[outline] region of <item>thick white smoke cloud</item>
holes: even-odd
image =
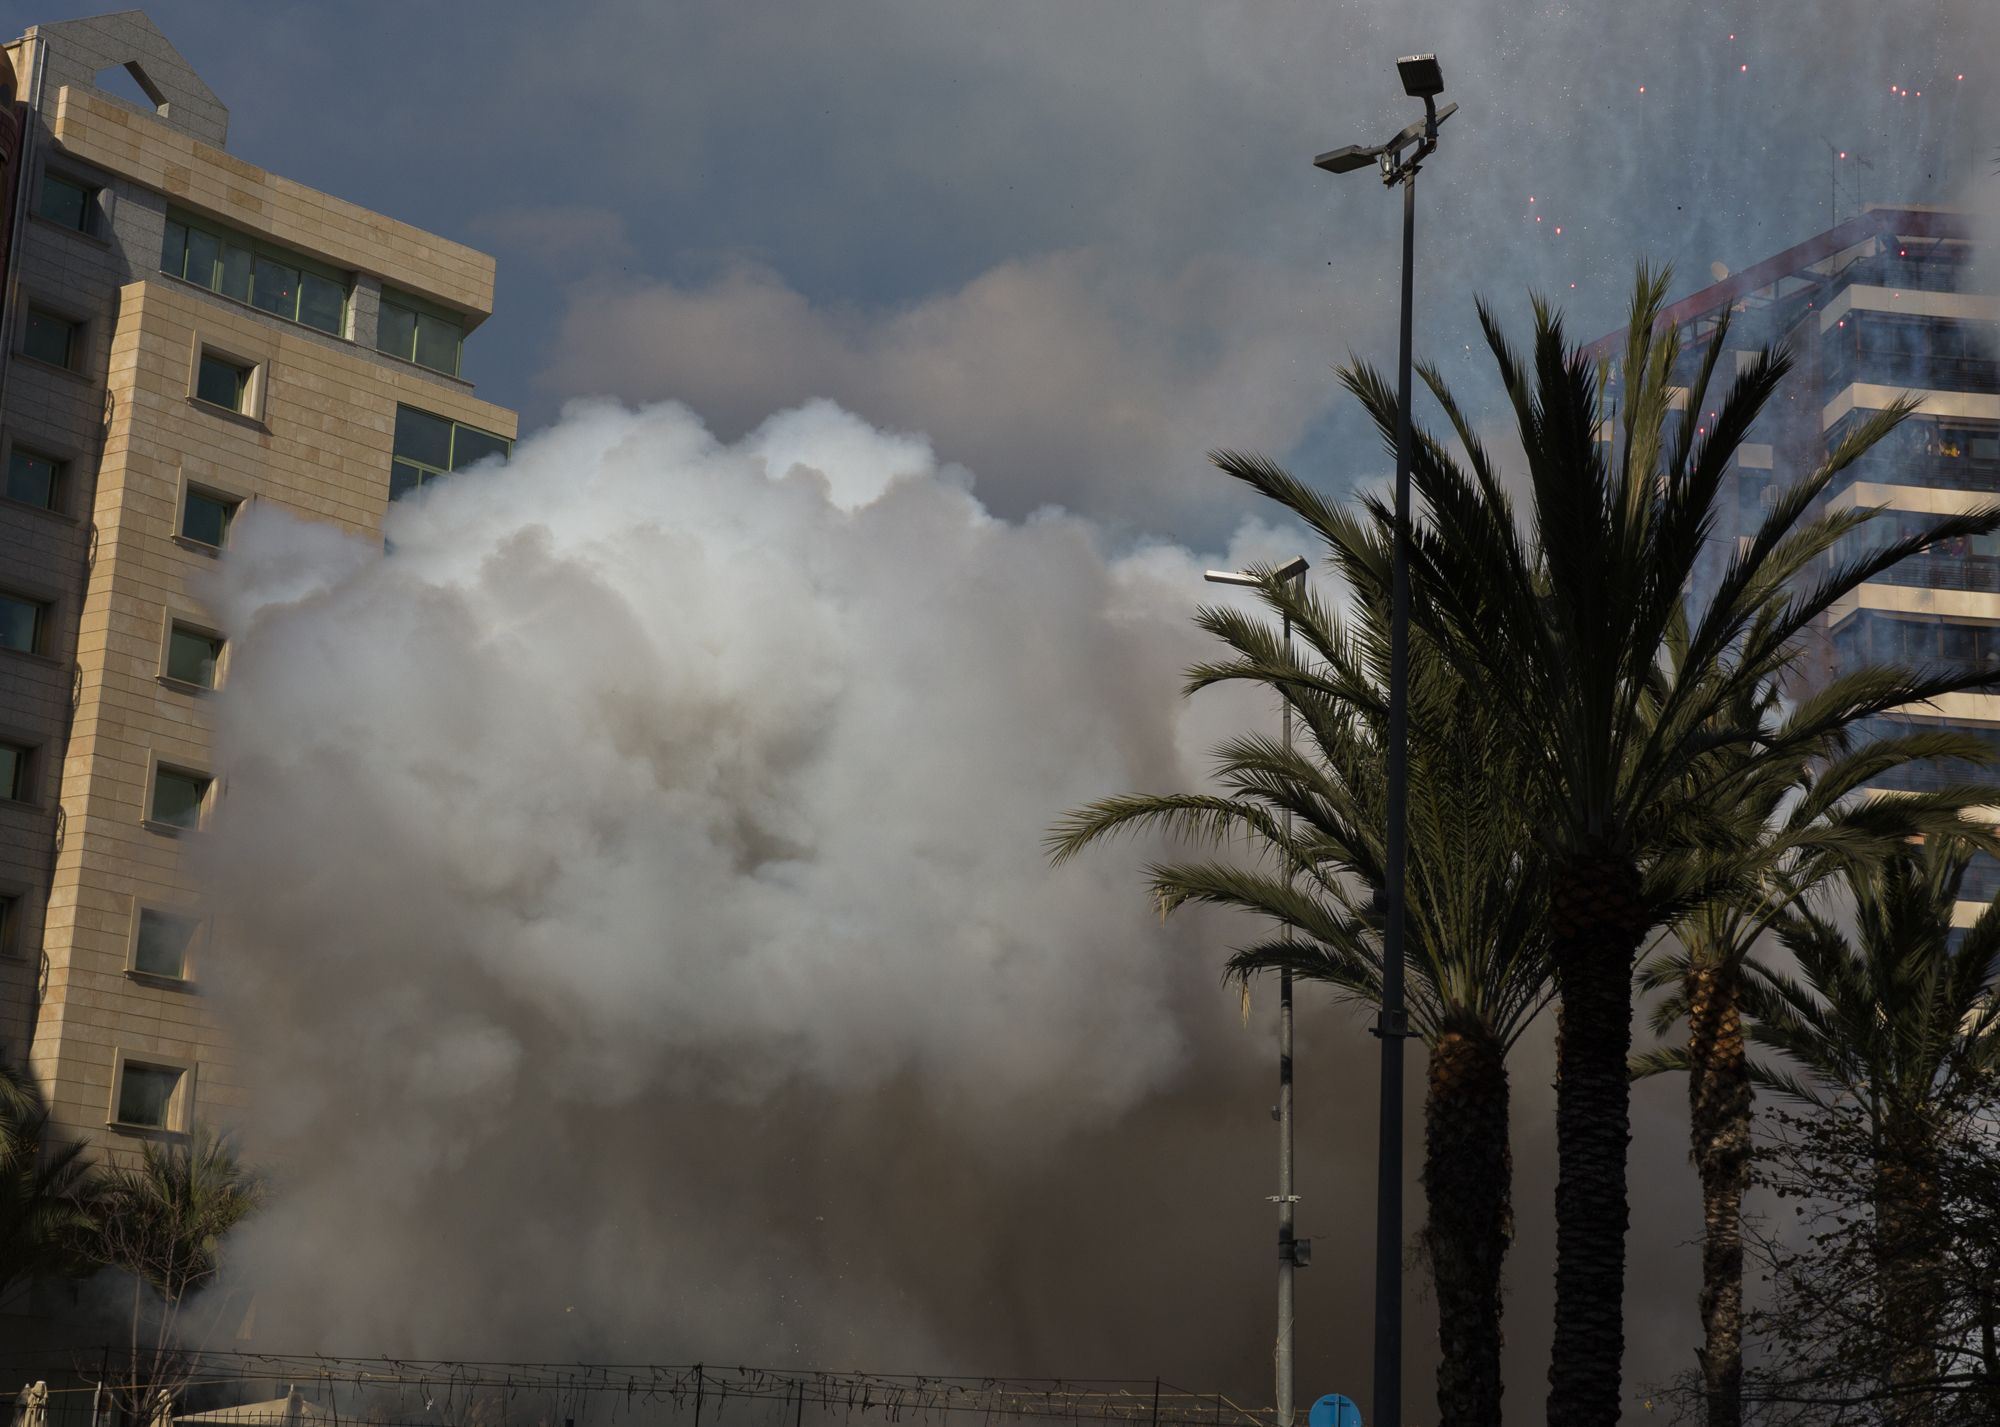
[[[392,510],[392,551],[272,512],[248,511],[210,599],[236,640],[221,714],[224,787],[213,859],[219,914],[216,984],[247,1047],[252,1148],[276,1167],[285,1193],[248,1241],[263,1319],[286,1345],[370,1350],[812,1354],[837,1343],[860,1359],[995,1367],[949,1329],[949,1297],[1054,1185],[1090,1175],[1060,1161],[1073,1137],[1111,1132],[1198,1059],[1210,1075],[1236,1074],[1248,1049],[1217,986],[1217,927],[1158,925],[1127,849],[1051,873],[1039,837],[1063,809],[1115,790],[1192,787],[1216,735],[1269,712],[1226,695],[1181,702],[1178,670],[1209,650],[1189,621],[1204,561],[1170,546],[1108,554],[1087,523],[1053,511],[1021,523],[995,520],[922,437],[879,432],[829,403],[812,403],[723,446],[683,407],[577,406],[501,469],[461,475]],[[993,1324],[1064,1320],[1020,1286],[1032,1268],[993,1264],[968,1338],[1011,1353]],[[1254,523],[1208,562],[1284,558],[1298,543]],[[822,1241],[830,1205],[865,1273]]]

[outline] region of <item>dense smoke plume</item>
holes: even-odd
[[[1038,839],[1056,813],[1111,790],[1191,787],[1216,735],[1270,713],[1245,696],[1177,700],[1178,670],[1205,650],[1187,615],[1207,593],[1191,553],[1159,545],[1112,557],[1077,518],[996,521],[921,438],[878,432],[824,402],[776,416],[735,446],[720,446],[685,408],[584,406],[521,446],[511,466],[446,482],[391,512],[392,552],[276,513],[248,512],[211,600],[237,640],[224,718],[217,985],[246,1044],[254,1150],[275,1165],[284,1193],[249,1242],[263,1341],[374,1351],[738,1357],[929,1368],[1158,1372],[1177,1344],[1216,1371],[1262,1323],[1218,1320],[1211,1308],[1218,1234],[1189,1252],[1189,1216],[1215,1212],[1207,1184],[1242,1186],[1228,1202],[1265,1239],[1264,1036],[1246,1036],[1215,980],[1223,931],[1195,920],[1161,930],[1127,850],[1049,872]],[[1253,522],[1213,563],[1278,557],[1279,538]],[[1224,1150],[1231,1113],[1252,1145]]]
[[[220,85],[249,116],[304,105],[286,144],[328,144],[306,173],[331,189],[451,231],[476,190],[470,236],[501,255],[502,310],[477,340],[483,392],[539,409],[581,392],[691,402],[721,441],[679,407],[584,408],[524,446],[508,472],[470,476],[394,513],[395,556],[253,511],[216,597],[236,645],[217,870],[229,931],[214,985],[247,1045],[254,1149],[281,1169],[284,1195],[247,1242],[260,1342],[281,1348],[745,1359],[983,1372],[1158,1373],[1264,1400],[1273,1260],[1268,994],[1244,1030],[1214,971],[1237,926],[1148,915],[1133,848],[1047,872],[1037,837],[1057,811],[1104,791],[1192,787],[1211,737],[1272,715],[1255,700],[1176,700],[1201,566],[1295,554],[1296,537],[1241,525],[1247,498],[1201,467],[1201,449],[1226,442],[1284,454],[1334,492],[1382,473],[1377,444],[1333,395],[1325,366],[1350,346],[1385,364],[1394,352],[1396,205],[1361,176],[1331,188],[1308,155],[1404,123],[1389,60],[1435,47],[1463,110],[1423,183],[1417,340],[1482,411],[1496,410],[1469,298],[1484,291],[1517,329],[1531,285],[1569,307],[1580,340],[1616,325],[1640,253],[1678,263],[1677,295],[1802,239],[1869,200],[1991,204],[1999,5],[1828,0],[1808,17],[1682,1],[1612,11],[1530,3],[957,5],[875,0],[849,10],[758,0],[724,7],[585,5],[559,25],[493,23],[480,61],[408,79],[446,113],[425,166],[382,165],[412,129],[410,109],[383,102],[327,127],[321,89],[253,63]],[[1319,1248],[1300,1284],[1300,1387],[1366,1394],[1375,1049],[1357,1019],[1301,1004],[1301,1228]],[[1636,1090],[1628,1381],[1657,1381],[1691,1363],[1697,1231],[1680,1084]],[[1514,1065],[1520,1235],[1509,1268],[1509,1418],[1538,1419],[1546,1364],[1553,1157],[1546,1023]],[[442,11],[385,9],[384,65],[460,43]],[[1406,1403],[1427,1419],[1431,1320],[1413,1272]],[[302,66],[342,52],[304,8],[278,17]],[[1829,140],[1866,159],[1834,197]],[[213,53],[255,58],[219,18]]]

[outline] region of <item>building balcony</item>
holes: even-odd
[[[2000,492],[2000,462],[1937,454],[1870,454],[1850,464],[1828,485],[1827,494],[1833,497],[1857,484],[1963,490],[1986,493]]]
[[[1995,786],[1996,803],[2000,803],[2000,765],[1971,763],[1957,760],[1930,760],[1903,764],[1870,780],[1871,789],[1906,792],[1931,791],[1969,784]]]
[[[1851,264],[1841,271],[1841,279],[1848,284],[1907,290],[1978,293],[1985,287],[1974,265],[1951,257],[1927,256],[1912,258],[1886,252]]]
[[[1822,359],[1822,398],[1829,400],[1840,390],[1855,382],[1916,390],[1989,393],[2000,392],[2000,362],[1983,356],[1937,352],[1912,352],[1887,348],[1856,348],[1843,344],[1827,344]]]
[[[1932,552],[1910,556],[1875,577],[1872,583],[1946,590],[1985,592],[2000,592],[2000,556],[1940,553]]]

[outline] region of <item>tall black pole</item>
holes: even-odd
[[[1276,1427],[1292,1427],[1294,1419],[1294,1272],[1296,1267],[1294,1170],[1293,999],[1293,972],[1289,963],[1281,971],[1279,1018],[1279,1192],[1277,1341],[1274,1354]],[[1282,706],[1282,741],[1288,757],[1293,747],[1291,704],[1287,697]],[[1297,870],[1291,851],[1292,814],[1284,813],[1288,884]],[[1283,619],[1284,645],[1289,663],[1292,641],[1292,620],[1288,611]],[[1305,572],[1302,567],[1293,578],[1302,582]],[[1286,933],[1289,942],[1292,931],[1288,923]]]
[[[1381,1090],[1379,1136],[1373,1420],[1378,1427],[1401,1425],[1403,1181],[1405,837],[1407,778],[1407,725],[1411,428],[1413,268],[1416,165],[1412,163],[1403,179],[1404,189],[1394,546],[1392,554],[1391,650],[1384,920],[1384,957],[1381,1016],[1376,1030],[1381,1042]]]
[[[1281,970],[1279,1017],[1279,1100],[1276,1108],[1279,1125],[1278,1333],[1275,1354],[1275,1427],[1292,1427],[1295,1414],[1294,1371],[1294,1272],[1299,1262],[1295,1229],[1295,1207],[1299,1197],[1294,1191],[1294,974],[1289,964]],[[1288,883],[1295,880],[1298,866],[1291,853],[1293,818],[1289,810],[1283,814]],[[1293,750],[1293,714],[1288,697],[1282,705],[1282,741],[1288,757]],[[1302,589],[1308,566],[1302,557],[1285,566],[1295,594]],[[1283,640],[1288,665],[1292,648],[1292,618],[1288,611],[1283,618]],[[1286,941],[1292,940],[1292,927],[1286,924]]]

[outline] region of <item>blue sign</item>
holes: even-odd
[[[1310,1408],[1308,1427],[1363,1427],[1363,1420],[1359,1407],[1349,1398],[1340,1394],[1329,1394],[1318,1399]]]

